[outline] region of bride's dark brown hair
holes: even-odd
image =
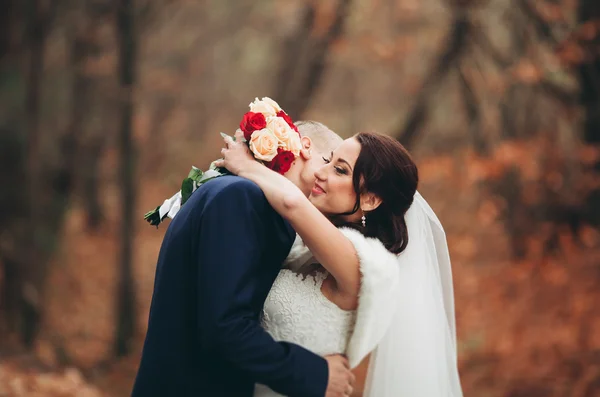
[[[353,214],[360,210],[360,195],[368,192],[376,195],[383,201],[375,210],[365,213],[366,219],[366,228],[360,223],[344,223],[334,222],[340,226],[346,226],[354,228],[366,236],[379,239],[390,252],[397,254],[401,253],[407,246],[409,237],[405,219],[405,214],[413,202],[418,183],[418,169],[411,156],[401,143],[390,137],[379,133],[363,132],[354,136],[361,146],[361,150],[354,167],[353,176],[353,186],[357,196],[357,201],[352,211],[341,215]]]

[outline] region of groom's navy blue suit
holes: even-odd
[[[274,341],[259,325],[259,316],[267,295],[294,240],[295,233],[288,223],[274,211],[257,185],[239,177],[225,176],[206,183],[195,192],[169,225],[159,255],[148,328],[139,369],[132,394],[133,397],[197,397],[252,397],[255,382],[266,384],[279,393],[290,396],[324,397],[328,376],[327,364],[324,359],[296,345]]]

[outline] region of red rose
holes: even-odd
[[[277,116],[282,118],[287,122],[289,126],[297,132],[299,133],[298,129],[297,128],[294,124],[292,119],[282,110],[276,114]]]
[[[283,175],[289,170],[291,166],[295,159],[293,152],[283,150],[279,147],[278,153],[271,162],[266,163],[267,167]]]
[[[250,141],[251,136],[254,131],[260,130],[266,127],[266,121],[265,116],[261,113],[248,112],[245,113],[241,122],[240,123],[240,129],[244,132],[244,136],[247,141]]]

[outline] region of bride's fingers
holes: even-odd
[[[242,130],[241,129],[237,129],[235,133],[235,138],[236,142],[241,142],[244,138],[244,134]]]
[[[220,159],[215,161],[214,160],[214,165],[217,167],[224,167],[224,160]]]
[[[234,142],[234,141],[231,137],[227,136],[225,137],[224,138],[225,144],[227,148],[229,148],[231,144],[235,143]]]

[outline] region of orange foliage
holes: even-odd
[[[98,388],[87,383],[83,378],[80,372],[74,368],[70,368],[61,373],[53,372],[39,372],[28,369],[27,370],[18,365],[12,364],[0,363],[0,395],[10,397],[105,397],[105,394],[101,392]]]

